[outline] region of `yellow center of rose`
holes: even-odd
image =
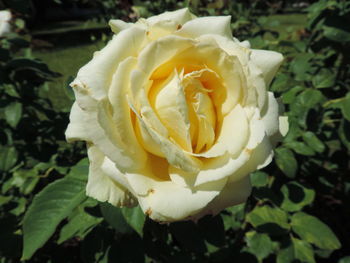
[[[145,67],[136,76],[146,76],[138,82],[134,81],[133,92],[135,107],[134,111],[139,117],[133,121],[136,136],[144,149],[150,153],[163,158],[168,158],[183,154],[179,152],[175,154],[175,148],[169,148],[170,143],[176,146],[191,158],[210,158],[224,154],[227,147],[223,144],[230,139],[227,133],[222,132],[223,127],[232,116],[231,112],[241,99],[241,89],[242,85],[241,72],[241,66],[237,58],[229,55],[210,40],[192,43],[189,47],[170,58],[156,65],[156,59],[152,62],[154,66],[149,68]],[[152,61],[151,55],[148,61]]]
[[[213,144],[215,140],[215,133],[217,122],[216,111],[211,99],[211,95],[215,87],[212,87],[210,81],[214,80],[218,81],[218,78],[214,72],[205,68],[188,72],[188,69],[182,68],[179,72],[177,68],[166,78],[158,79],[153,80],[149,93],[149,101],[158,116],[160,120],[167,129],[169,133],[169,137],[186,151],[194,153],[199,153],[208,150]]]

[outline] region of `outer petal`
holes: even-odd
[[[128,23],[121,20],[116,19],[114,20],[110,20],[109,22],[109,26],[110,26],[113,33],[117,34],[121,31],[126,29],[134,25],[134,23]]]
[[[85,89],[81,88],[77,85],[74,89],[77,101],[73,106],[73,110],[70,117],[71,121],[66,132],[66,137],[68,141],[79,140],[83,139],[94,144],[107,156],[118,165],[119,169],[130,170],[137,168],[140,164],[129,155],[126,149],[121,148],[117,141],[110,141],[113,136],[108,129],[104,130],[98,120],[98,109],[101,105],[99,106],[96,100],[92,99],[89,95],[89,92]]]
[[[253,172],[266,166],[272,161],[273,153],[272,146],[267,136],[265,136],[262,142],[251,152],[249,160],[243,165],[233,174],[229,177],[229,182],[234,182],[242,180],[243,177],[249,176],[249,173]]]
[[[197,218],[201,217],[207,214],[211,214],[214,215],[218,213],[222,210],[228,207],[239,204],[245,202],[251,193],[251,185],[249,175],[239,181],[233,182],[228,182],[224,188],[218,196],[203,210],[201,214],[197,215]]]
[[[115,206],[135,206],[137,203],[133,195],[124,187],[106,175],[101,168],[105,157],[102,152],[98,150],[96,146],[93,145],[88,148],[88,153],[90,164],[88,181],[86,189],[86,194],[102,202],[108,201],[110,203]]]
[[[222,49],[230,55],[238,57],[241,64],[244,72],[243,74],[246,76],[247,82],[243,91],[243,98],[242,102],[243,106],[251,106],[255,107],[258,106],[261,110],[265,104],[266,100],[266,86],[263,73],[261,69],[253,62],[251,58],[251,54],[252,50],[246,47],[248,46],[241,43],[243,42],[233,41],[221,36],[212,34],[214,35],[210,35],[218,44]]]
[[[251,61],[256,64],[263,73],[264,79],[267,86],[270,84],[277,71],[279,67],[283,61],[283,57],[280,53],[272,51],[264,50],[256,50],[252,49],[251,57]]]
[[[118,35],[114,35],[112,40],[101,51],[97,52],[93,59],[87,64],[79,70],[76,80],[71,85],[79,85],[83,88],[88,89],[92,97],[98,100],[106,97],[107,95],[108,89],[112,80],[112,77],[121,61],[130,56],[136,56],[143,45],[145,44],[146,34],[146,30],[136,27],[132,27],[128,29],[121,31]]]
[[[226,178],[216,181],[209,185],[202,185],[201,187],[189,188],[180,186],[168,180],[164,181],[156,178],[151,174],[147,174],[155,171],[150,170],[148,171],[144,171],[144,174],[127,174],[126,177],[130,185],[137,195],[140,204],[144,212],[150,216],[153,220],[160,221],[166,221],[168,222],[187,219],[191,216],[197,213],[219,194],[226,183]],[[151,166],[156,166],[159,164],[155,163]]]
[[[200,17],[192,20],[184,24],[180,30],[178,30],[176,34],[185,37],[196,38],[202,35],[209,34],[216,34],[232,39],[232,36],[230,24],[231,20],[231,16],[212,16],[210,17]]]
[[[189,11],[188,8],[184,8],[174,11],[168,11],[156,16],[148,17],[150,18],[146,19],[147,22],[152,25],[163,21],[171,21],[178,24],[182,25],[188,21],[192,19],[192,15]]]
[[[70,120],[69,124],[65,133],[67,142],[71,142],[79,140],[89,141],[89,139],[87,136],[85,124],[85,122],[81,120],[89,119],[87,118],[91,117],[78,106],[77,102],[74,102],[71,109],[69,118]]]
[[[279,119],[279,130],[282,136],[285,136],[287,133],[289,129],[289,125],[288,118],[287,116],[280,116]]]
[[[266,102],[266,104],[264,108],[264,112],[260,115],[262,115],[262,120],[264,124],[266,132],[266,133],[269,137],[278,132],[279,128],[279,107],[278,103],[273,94],[274,93],[268,92],[268,98]]]

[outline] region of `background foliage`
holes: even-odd
[[[194,1],[56,0],[0,0],[0,9],[10,9],[14,15],[12,22],[13,32],[0,39],[0,181],[0,263],[24,261],[29,262],[253,262],[276,262],[280,263],[303,262],[327,262],[350,263],[350,209],[347,202],[350,197],[350,78],[349,74],[350,22],[350,2],[341,0],[311,2],[289,1]],[[100,49],[111,36],[105,22],[112,17],[132,21],[136,18],[188,6],[198,15],[231,15],[233,34],[241,40],[248,39],[254,48],[275,50],[284,54],[285,61],[270,89],[282,98],[290,123],[290,131],[276,150],[274,162],[266,168],[251,175],[254,187],[252,196],[247,203],[227,209],[215,217],[206,217],[197,222],[183,222],[161,225],[146,218],[139,208],[119,209],[84,196],[88,166],[83,143],[67,144],[64,138],[70,107],[74,99],[71,89],[67,85],[80,67],[90,59],[94,50]]]

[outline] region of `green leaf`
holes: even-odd
[[[295,99],[298,93],[299,93],[304,90],[304,88],[300,86],[295,86],[286,92],[282,94],[282,101],[284,104],[288,104],[292,103]]]
[[[51,71],[46,64],[41,62],[42,61],[32,59],[24,58],[16,58],[12,60],[7,64],[7,68],[15,71],[20,70],[28,69],[34,71],[37,75],[46,79],[59,76],[60,75],[56,73]]]
[[[311,156],[315,155],[315,151],[304,143],[303,142],[293,141],[294,142],[290,142],[283,144],[287,147],[291,149],[297,153],[303,155],[307,156]]]
[[[312,246],[308,243],[299,239],[291,237],[291,239],[283,240],[282,245],[283,247],[278,251],[277,256],[277,263],[292,263],[296,261],[300,262],[315,263],[314,254]]]
[[[263,187],[267,185],[269,180],[268,174],[265,173],[260,171],[256,171],[250,175],[251,182],[254,187]]]
[[[83,158],[74,166],[71,169],[68,175],[68,177],[72,177],[72,178],[81,180],[85,182],[87,182],[88,175],[89,169],[89,162],[88,158]]]
[[[277,235],[285,233],[289,228],[288,219],[287,213],[278,208],[265,205],[261,207],[255,207],[247,216],[247,221],[253,225],[258,231],[270,233],[272,235]]]
[[[348,92],[345,98],[344,99],[343,101],[342,99],[341,110],[343,115],[349,122],[350,120],[350,92]]]
[[[296,259],[300,260],[302,262],[308,262],[313,263],[315,262],[313,250],[311,245],[305,241],[294,238],[292,238],[293,245],[294,249],[294,254]]]
[[[346,256],[342,258],[337,262],[340,263],[350,263],[350,256]]]
[[[324,36],[329,39],[336,42],[343,43],[350,42],[350,32],[342,28],[329,26],[323,26],[323,28]]]
[[[289,89],[289,87],[288,83],[290,83],[290,79],[288,75],[284,74],[277,74],[273,82],[271,87],[271,91],[276,92],[283,92]]]
[[[284,197],[281,206],[282,209],[292,212],[301,210],[303,207],[313,202],[315,195],[315,191],[304,186],[296,182],[290,182],[282,186],[281,191]]]
[[[244,218],[244,214],[245,204],[241,204],[227,208],[226,209],[227,212],[221,214],[223,219],[225,231],[226,231],[229,229],[237,230],[242,227],[242,222]]]
[[[0,171],[7,171],[11,169],[16,163],[17,162],[18,154],[15,148],[13,147],[4,146],[0,146]]]
[[[142,210],[138,205],[137,207],[131,208],[121,208],[122,216],[123,214],[124,218],[129,225],[141,236],[143,235],[143,228],[145,220],[145,215]]]
[[[321,153],[325,150],[325,146],[321,140],[319,139],[318,138],[313,132],[308,131],[304,133],[303,134],[303,138],[304,142],[314,150],[317,152]]]
[[[328,69],[321,69],[320,71],[316,73],[312,80],[313,85],[317,88],[327,88],[331,87],[335,85],[335,74]]]
[[[35,196],[24,218],[23,225],[24,245],[22,258],[23,260],[30,259],[37,249],[43,246],[44,244],[54,232],[58,224],[71,213],[73,209],[81,203],[86,198],[85,193],[85,182],[71,178],[63,178],[48,185],[39,193]]]
[[[95,217],[85,212],[84,208],[93,206],[97,202],[91,199],[86,199],[88,200],[77,207],[69,217],[68,223],[63,226],[60,232],[59,238],[57,243],[60,244],[71,238],[75,237],[84,238],[94,226],[100,223],[104,219]]]
[[[128,224],[124,218],[124,217],[122,213],[121,208],[110,205],[112,204],[106,203],[101,203],[100,206],[101,212],[104,218],[117,232],[122,233],[129,233],[133,232],[133,230]]]
[[[246,233],[246,240],[248,247],[248,251],[255,255],[259,260],[259,262],[265,258],[270,254],[273,252],[273,247],[274,249],[273,243],[270,238],[267,234],[261,234],[254,231],[252,231]]]
[[[295,74],[295,79],[299,81],[307,80],[309,76],[309,73],[313,72],[312,71],[312,67],[310,61],[313,56],[313,54],[307,53],[301,53],[297,55],[296,55],[290,64],[291,71]]]
[[[316,217],[307,214],[302,212],[298,212],[292,216],[291,224],[292,230],[300,236],[304,240],[308,242],[313,244],[322,249],[327,249],[331,250],[340,249],[341,245],[338,239],[330,228]]]
[[[277,165],[286,176],[290,178],[294,178],[297,170],[298,166],[297,162],[294,156],[293,152],[286,148],[280,147],[274,152],[276,153],[275,160]]]
[[[324,103],[325,99],[324,95],[318,90],[314,89],[306,89],[306,90],[299,94],[295,100],[290,106],[291,114],[296,117],[300,126],[306,128],[306,122],[309,112],[310,109],[315,109],[323,103]]]
[[[5,113],[5,118],[9,125],[13,128],[15,128],[19,122],[21,118],[22,114],[22,104],[18,102],[14,102],[6,106],[4,113]]]

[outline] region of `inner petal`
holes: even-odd
[[[205,88],[201,81],[202,74],[198,71],[193,72],[185,75],[183,82],[185,89],[186,97],[188,105],[191,109],[190,113],[191,125],[191,135],[193,152],[196,153],[207,150],[211,147],[215,140],[216,114],[214,106],[209,95],[211,90]]]
[[[186,99],[179,75],[176,70],[166,79],[167,80],[155,82],[149,93],[149,100],[151,105],[154,109],[163,125],[168,129],[169,135],[181,148],[188,152],[192,152],[190,133],[190,123]]]

